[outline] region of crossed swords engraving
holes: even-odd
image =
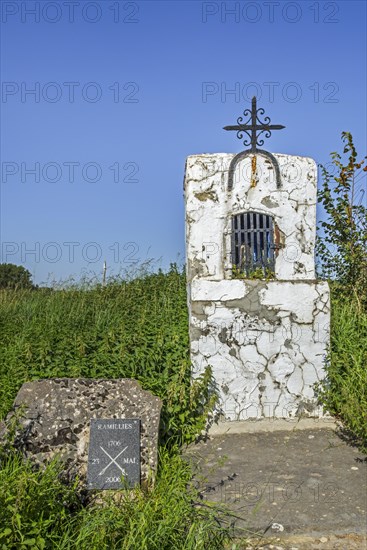
[[[101,450],[107,455],[110,460],[109,464],[104,468],[102,470],[99,474],[99,476],[103,475],[109,467],[114,463],[125,476],[125,471],[116,461],[119,457],[128,447],[127,445],[114,459],[102,446],[100,446]]]

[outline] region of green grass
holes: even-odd
[[[188,464],[179,456],[179,446],[192,440],[205,427],[206,411],[214,403],[208,392],[210,371],[194,384],[190,384],[190,371],[186,283],[184,274],[173,264],[168,273],[142,274],[134,279],[110,281],[106,287],[96,284],[53,290],[0,291],[0,415],[5,418],[21,385],[26,381],[54,377],[134,378],[163,400],[160,442],[160,459],[156,485],[150,490],[138,489],[118,504],[111,500],[102,506],[92,500],[85,501],[77,480],[72,488],[64,485],[59,476],[59,465],[50,463],[44,471],[35,471],[29,462],[24,463],[13,449],[2,449],[0,476],[0,549],[36,548],[85,549],[216,549],[222,548],[229,535],[218,524],[216,516],[220,511],[199,504],[199,496],[189,484],[192,474]]]
[[[119,280],[104,287],[98,285],[82,288],[77,286],[55,291],[48,290],[34,291],[0,291],[0,418],[7,414],[20,387],[24,382],[44,378],[57,377],[132,378],[139,380],[144,388],[161,397],[164,403],[162,417],[162,438],[175,444],[190,441],[194,432],[198,434],[204,426],[202,413],[210,400],[205,391],[210,373],[205,374],[205,379],[190,387],[190,370],[188,324],[185,275],[173,265],[168,273],[144,274],[132,280]]]
[[[337,288],[332,286],[331,346],[329,360],[327,367],[327,380],[322,386],[322,399],[325,406],[330,412],[341,420],[345,427],[365,451],[367,451],[367,312],[362,310],[354,299],[349,300],[338,297]]]
[[[188,486],[191,476],[190,468],[177,453],[161,451],[160,472],[155,486],[151,492],[138,488],[122,496],[120,502],[106,496],[104,506],[91,500],[86,507],[78,498],[77,482],[72,486],[66,486],[59,479],[60,466],[55,462],[50,463],[42,473],[35,471],[14,452],[3,458],[0,473],[0,548],[8,550],[38,549],[63,550],[109,550],[114,549],[125,550],[158,550],[185,549],[189,550],[222,549],[229,539],[227,531],[220,527],[218,522],[220,510],[201,504],[196,491]]]

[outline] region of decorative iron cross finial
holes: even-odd
[[[249,117],[246,122],[241,115],[237,120],[238,125],[230,126],[225,126],[223,129],[237,132],[237,137],[242,140],[245,146],[251,145],[251,149],[242,152],[235,156],[230,165],[229,178],[229,190],[233,185],[233,176],[234,168],[238,161],[250,154],[259,154],[269,158],[273,164],[276,174],[277,187],[281,186],[279,165],[276,159],[271,153],[257,148],[257,146],[262,146],[264,143],[264,139],[260,138],[261,134],[265,133],[264,138],[270,138],[272,130],[280,130],[286,127],[282,125],[270,124],[270,118],[266,116],[263,123],[258,116],[263,116],[265,112],[263,108],[257,109],[257,99],[253,96],[251,110],[246,108],[243,113],[244,117]],[[243,137],[245,133],[247,136]]]
[[[259,115],[264,115],[265,113],[264,109],[262,108],[257,109],[257,101],[256,97],[252,97],[252,106],[251,111],[247,108],[243,113],[244,117],[251,117],[243,124],[243,117],[238,117],[237,121],[238,125],[236,126],[225,126],[224,129],[231,131],[237,131],[237,137],[242,140],[243,138],[243,133],[246,133],[248,137],[245,137],[243,143],[246,147],[251,144],[251,152],[256,153],[257,145],[261,146],[265,143],[263,139],[259,140],[260,135],[264,132],[266,132],[264,137],[269,138],[272,130],[280,130],[286,127],[282,125],[270,125],[270,118],[266,115],[264,122],[260,122]],[[250,120],[252,124],[249,124]]]

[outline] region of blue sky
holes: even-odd
[[[234,123],[255,93],[273,123],[284,124],[286,129],[275,133],[265,146],[269,151],[313,157],[317,162],[328,163],[330,151],[341,150],[340,132],[351,131],[361,156],[366,148],[366,3],[361,1],[315,2],[289,2],[111,1],[1,1],[1,31],[2,126],[1,141],[1,261],[26,265],[38,282],[81,275],[85,270],[99,274],[106,259],[109,275],[131,266],[132,260],[156,259],[163,268],[175,260],[184,261],[184,207],[182,186],[186,156],[206,152],[240,152],[242,143],[221,127]],[[367,184],[361,179],[360,189]]]

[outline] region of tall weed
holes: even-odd
[[[360,311],[359,304],[352,300],[346,300],[337,296],[337,288],[334,284],[332,291],[331,348],[328,362],[326,366],[327,378],[322,384],[321,397],[325,407],[334,415],[341,419],[348,430],[354,434],[364,450],[367,451],[367,314]]]
[[[74,285],[56,290],[49,289],[9,291],[5,290],[0,291],[0,417],[4,417],[9,410],[20,387],[24,382],[44,378],[58,377],[131,378],[139,380],[144,387],[163,399],[162,426],[162,440],[173,444],[187,442],[204,428],[205,420],[202,413],[211,408],[213,399],[207,391],[211,376],[209,370],[191,386],[190,379],[190,368],[188,322],[185,275],[173,264],[168,273],[142,273],[135,279],[114,279],[104,287],[98,284],[78,286]]]
[[[71,486],[64,485],[59,478],[60,466],[54,461],[42,471],[36,471],[15,452],[2,457],[0,472],[0,548],[7,550],[25,550],[31,548],[39,550],[137,550],[165,550],[177,549],[188,550],[223,549],[230,532],[220,526],[221,509],[201,504],[197,491],[190,482],[192,474],[188,465],[177,452],[161,450],[160,469],[154,488],[150,491],[138,488],[121,495],[105,496],[102,505],[100,492],[97,501],[92,498],[86,507],[78,498],[77,481]]]

